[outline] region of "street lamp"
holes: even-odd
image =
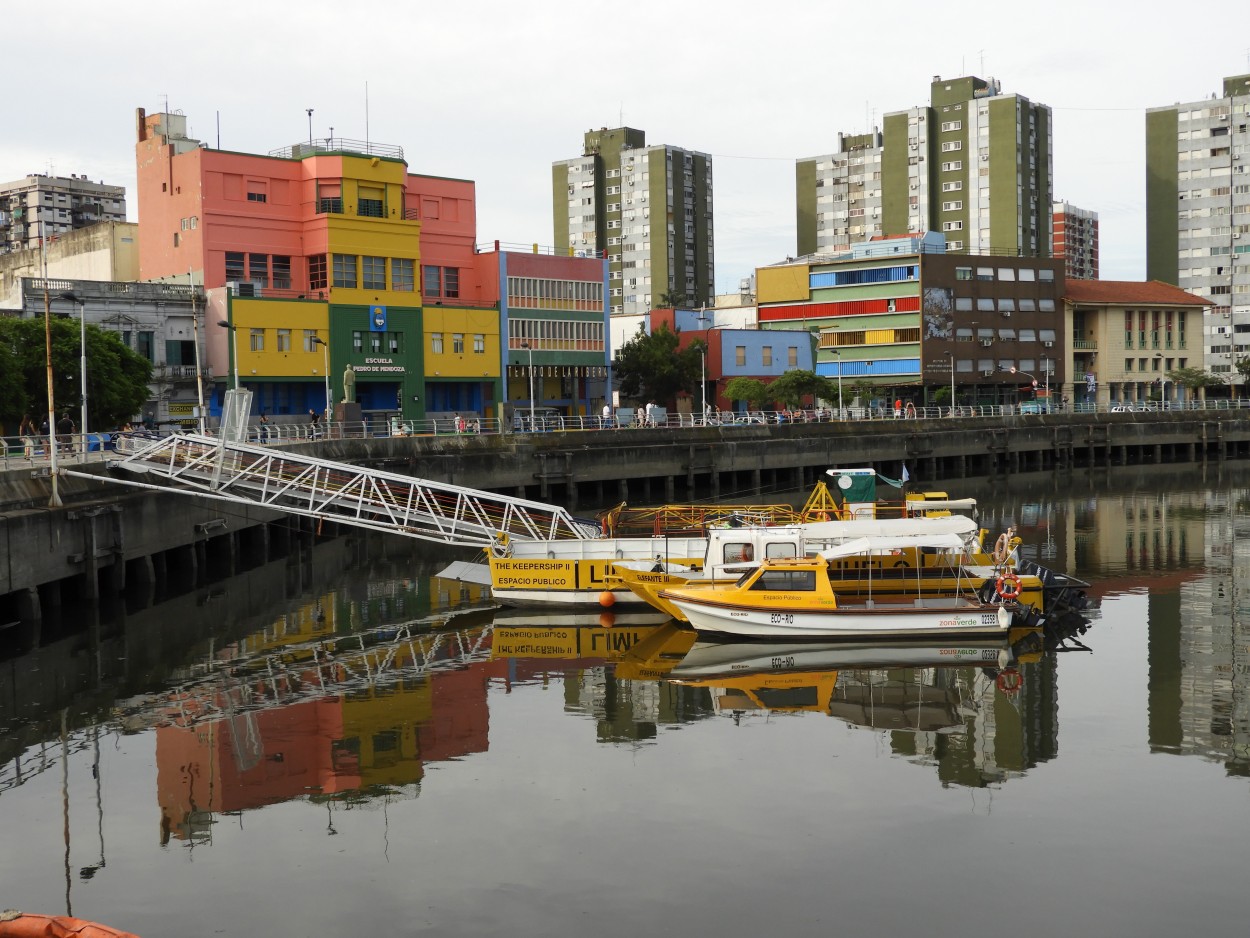
[[[1029,379],[1031,382],[1034,398],[1036,398],[1037,394],[1038,382],[1035,376],[1029,373],[1018,370],[1015,366],[1009,367],[1009,373],[1013,375],[1019,374]],[[1049,407],[1049,398],[1047,398],[1047,407]],[[1045,365],[1045,360],[1042,361]]]
[[[951,416],[955,417],[955,356],[953,350],[947,350],[944,354],[950,358],[950,368],[951,392],[950,396]]]
[[[522,342],[520,347],[527,351],[529,364],[529,383],[530,415],[531,421],[530,432],[534,432],[535,424],[534,380],[534,376],[532,354],[532,349],[529,342]]]
[[[88,408],[87,389],[86,352],[85,327],[85,302],[79,298],[72,292],[67,291],[58,294],[58,299],[64,299],[78,304],[80,311],[80,375],[81,417],[80,432],[82,436],[82,451],[85,457],[87,450]]]
[[[231,334],[232,352],[232,356],[233,388],[238,391],[239,387],[237,345],[237,327],[233,326],[229,321],[224,319],[218,321],[218,325],[229,330]]]
[[[310,338],[313,344],[322,346],[323,350],[324,358],[326,409],[326,417],[327,423],[330,419],[332,404],[332,395],[330,381],[330,376],[328,352],[328,345],[324,340],[315,335]]]
[[[701,412],[703,424],[707,424],[708,410],[706,396],[706,363],[707,341],[707,330],[704,330],[703,343],[700,349],[701,357],[701,379],[700,383],[701,391]],[[704,315],[705,307],[701,307],[700,314],[697,320],[701,327],[707,321]]]
[[[838,392],[838,420],[844,420],[842,384],[842,374],[843,370],[840,355],[840,349],[834,349],[830,350],[836,356],[837,366]]]
[[[57,448],[55,421],[55,405],[53,371],[51,351],[50,321],[51,317],[49,292],[47,286],[46,262],[45,260],[44,280],[45,355],[48,408],[48,430],[47,445],[50,461],[51,494],[48,503],[50,507],[58,507],[63,504],[58,491]]]

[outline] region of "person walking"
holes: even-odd
[[[75,431],[75,424],[68,412],[65,412],[57,423],[57,433],[62,437],[61,450],[62,453],[72,453],[73,449],[72,438]]]
[[[19,429],[19,433],[24,447],[24,455],[27,460],[33,459],[35,444],[35,438],[37,431],[32,418],[30,414],[25,414],[22,419]]]
[[[320,434],[320,414],[314,409],[309,408],[310,438],[317,439]]]

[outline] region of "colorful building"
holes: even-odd
[[[816,373],[845,381],[869,398],[902,396],[918,403],[948,401],[953,390],[957,403],[1014,403],[1018,372],[1039,376],[1039,383],[1055,386],[1065,381],[1062,307],[1063,263],[1050,259],[948,255],[939,232],[926,235],[879,239],[854,245],[845,255],[804,258],[757,270],[760,329],[800,327],[819,334]]]

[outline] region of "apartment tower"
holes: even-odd
[[[1246,171],[1250,149],[1250,73],[1223,79],[1223,96],[1148,110],[1146,116],[1147,276],[1209,299],[1212,304],[1205,315],[1203,345],[1205,368],[1213,373],[1232,376],[1236,361],[1250,353],[1250,172]]]
[[[1055,201],[1052,208],[1052,256],[1065,261],[1065,275],[1066,279],[1097,280],[1099,275],[1099,250],[1098,217],[1097,213],[1077,207],[1065,201]]]
[[[947,80],[934,76],[929,105],[886,114],[880,131],[859,135],[839,135],[839,153],[798,160],[796,167],[797,248],[799,255],[847,252],[853,243],[877,237],[939,230],[945,235],[947,252],[983,255],[1049,257],[1051,248],[1052,126],[1050,109],[1019,95],[1002,93],[999,82],[969,76]]]
[[[617,315],[639,314],[663,305],[701,306],[714,304],[714,264],[712,162],[708,154],[664,145],[646,146],[644,131],[625,127],[586,132],[582,156],[552,164],[554,247],[560,253],[604,256],[608,259],[610,314]]]
[[[72,174],[69,178],[40,175],[30,175],[20,180],[0,184],[0,253],[37,248],[41,238],[50,238],[103,221],[126,222],[125,187],[93,182],[86,177]]]

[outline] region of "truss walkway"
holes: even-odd
[[[125,454],[112,467],[141,475],[158,476],[188,493],[457,546],[484,548],[504,539],[533,540],[583,539],[598,536],[599,528],[595,521],[575,518],[561,507],[332,461],[272,447],[191,434],[180,434],[157,440],[119,439],[119,451]],[[119,478],[120,483],[148,487],[145,483]],[[84,475],[67,469],[65,475]]]

